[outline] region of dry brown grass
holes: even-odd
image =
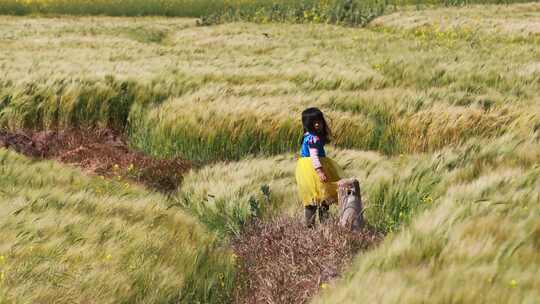
[[[306,228],[301,218],[287,218],[276,218],[271,221],[261,221],[257,220],[247,225],[241,236],[233,241],[234,252],[238,256],[240,264],[240,272],[238,277],[235,303],[306,303],[317,294],[319,289],[326,289],[332,280],[335,280],[358,252],[369,248],[377,243],[382,237],[376,233],[367,229],[360,232],[352,232],[338,225],[337,219],[332,218],[325,224],[312,229]]]

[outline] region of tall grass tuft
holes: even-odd
[[[225,163],[216,163],[192,172],[184,178],[183,186],[170,203],[170,207],[180,207],[194,215],[209,228],[225,237],[233,235],[238,237],[244,225],[252,218],[264,219],[280,213],[295,210],[298,206],[292,201],[296,194],[291,186],[293,175],[291,163],[292,157],[283,155],[270,158],[250,158],[239,162]]]
[[[171,96],[179,96],[200,86],[200,80],[196,78],[190,79],[182,75],[178,75],[168,80],[157,78],[147,83],[143,83],[132,80],[118,79],[111,75],[107,75],[103,78],[95,79],[74,78],[68,79],[42,79],[29,83],[14,84],[9,82],[0,83],[1,90],[0,95],[0,127],[11,129],[23,128],[30,129],[47,129],[77,127],[107,127],[119,130],[125,130],[128,125],[128,118],[135,104],[146,106],[159,104]]]

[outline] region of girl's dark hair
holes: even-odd
[[[306,108],[302,113],[302,121],[304,132],[309,132],[318,136],[325,143],[330,143],[331,131],[327,124],[323,114],[318,108],[314,107]],[[321,130],[317,131],[314,128],[314,124],[317,120],[321,122],[322,126]]]

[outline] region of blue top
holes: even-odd
[[[321,157],[326,157],[326,154],[324,148],[324,143],[319,137],[308,132],[307,131],[304,135],[301,150],[301,157],[310,157],[309,149],[312,148],[316,148],[318,152],[318,156]]]

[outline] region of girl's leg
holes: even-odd
[[[307,227],[310,228],[314,227],[317,207],[313,205],[311,205],[305,207],[305,222]]]
[[[324,203],[320,205],[319,210],[319,219],[321,223],[321,224],[326,222],[328,220],[329,216],[329,205],[328,205]]]

